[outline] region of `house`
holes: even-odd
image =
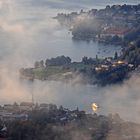
[[[117,27],[119,28],[115,27],[111,27],[104,29],[100,35],[101,38],[112,37],[117,36],[123,39],[125,35],[129,32],[130,32],[130,29],[126,28]]]
[[[109,69],[109,65],[101,65],[97,67],[95,67],[95,71],[98,72],[108,71]]]
[[[56,110],[57,108],[57,106],[52,104],[49,104],[44,103],[40,104],[39,110],[40,108],[40,110],[43,109],[50,111],[48,110]]]
[[[26,114],[19,114],[6,111],[1,111],[0,114],[0,120],[4,121],[8,121],[21,120],[21,121],[28,120],[28,115]]]
[[[4,110],[13,110],[13,105],[9,104],[5,104],[3,107]]]
[[[1,112],[3,110],[11,112],[18,112],[19,110],[19,105],[15,103],[13,105],[9,104],[5,104],[4,106],[0,108]]]
[[[23,102],[21,103],[20,104],[20,110],[23,111],[31,111],[33,109],[34,105],[34,103],[30,102]]]

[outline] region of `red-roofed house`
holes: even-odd
[[[124,38],[125,35],[129,32],[130,32],[130,29],[126,28],[119,28],[115,27],[112,27],[108,28],[104,30],[103,31],[100,35],[101,38],[105,38],[110,36],[113,37],[117,35],[118,37],[123,38]]]

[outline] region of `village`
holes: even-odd
[[[41,116],[42,113],[43,117],[51,116],[48,119],[48,123],[50,123],[50,122],[58,124],[63,125],[68,122],[75,121],[79,118],[83,116],[85,116],[85,111],[79,111],[78,108],[74,110],[71,110],[64,108],[61,106],[58,108],[56,105],[52,104],[43,103],[39,104],[35,104],[32,102],[22,102],[19,104],[16,103],[16,102],[12,104],[5,104],[1,106],[0,107],[0,129],[0,140],[1,140],[1,138],[6,138],[8,134],[8,130],[6,126],[7,125],[10,123],[15,122],[24,122],[33,121],[36,116]]]
[[[134,40],[134,39],[138,38],[139,31],[140,13],[140,5],[127,5],[123,4],[125,5],[120,5],[106,6],[106,8],[97,10],[98,9],[92,9],[86,12],[82,10],[78,13],[77,12],[73,12],[69,14],[62,13],[57,15],[55,18],[63,25],[68,27],[72,33],[73,37],[73,39],[86,40],[92,40],[107,44],[124,45],[125,45],[129,42]]]
[[[66,112],[64,114],[60,114],[63,116],[56,116],[59,118],[50,118],[55,120],[56,119],[63,122],[69,119],[66,117],[68,116],[70,120],[71,117],[71,119],[75,119],[80,113],[85,114],[85,112],[77,110],[71,111],[62,107],[61,105],[59,109],[58,109],[56,105],[52,104],[43,103],[39,104],[35,104],[32,102],[22,102],[19,104],[17,104],[16,102],[12,104],[4,104],[4,105],[0,107],[0,119],[2,122],[15,121],[17,120],[22,121],[26,121],[30,119],[31,119],[30,114],[29,116],[30,112],[36,111],[47,112],[56,112],[60,110],[60,112],[62,111]],[[66,115],[67,113],[67,116]]]
[[[49,139],[55,139],[57,136],[59,140],[63,139],[63,137],[65,137],[64,133],[66,133],[69,140],[74,139],[70,137],[69,137],[71,133],[72,129],[79,133],[78,138],[80,138],[80,136],[83,132],[87,134],[92,138],[101,139],[108,137],[106,138],[112,139],[116,138],[126,140],[139,140],[140,137],[139,132],[140,125],[136,123],[124,121],[124,120],[120,118],[119,114],[109,114],[108,116],[100,115],[98,112],[98,107],[95,103],[91,105],[91,109],[93,109],[93,113],[86,113],[85,111],[81,111],[77,108],[73,110],[68,109],[61,106],[58,108],[56,105],[52,104],[43,103],[39,104],[34,104],[31,102],[23,102],[18,105],[17,103],[11,104],[6,104],[2,106],[1,105],[0,118],[1,123],[0,126],[0,140],[4,140],[15,139],[20,140],[26,138],[39,138],[37,139],[44,138],[45,135],[46,137],[46,133],[44,134],[40,133],[40,127],[43,130],[47,129],[47,132],[52,132],[47,134],[47,135]],[[117,130],[120,129],[120,131]],[[33,126],[35,125],[36,127]],[[30,130],[32,131],[27,131]],[[37,132],[39,133],[34,133]],[[75,138],[75,133],[74,136]]]

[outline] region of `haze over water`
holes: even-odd
[[[120,0],[116,2],[115,0],[68,0],[62,1],[64,0],[0,0],[0,61],[0,80],[0,103],[11,103],[15,101],[19,102],[24,101],[31,101],[31,93],[34,93],[36,103],[37,102],[45,102],[54,103],[58,105],[63,105],[70,108],[76,108],[77,106],[81,109],[91,112],[91,108],[90,106],[92,102],[97,102],[101,106],[99,112],[107,114],[110,112],[118,112],[125,118],[139,121],[139,109],[134,107],[139,105],[140,101],[139,89],[139,85],[140,81],[135,79],[135,77],[126,82],[122,85],[109,86],[104,88],[88,85],[75,84],[75,81],[73,81],[69,84],[65,83],[50,81],[44,81],[44,82],[36,80],[36,81],[32,83],[24,81],[25,82],[20,82],[18,78],[18,69],[22,67],[32,67],[35,61],[58,56],[63,55],[70,56],[73,61],[80,61],[83,56],[95,57],[97,53],[100,57],[113,56],[115,51],[119,51],[121,47],[108,45],[106,46],[92,42],[86,42],[82,41],[78,42],[73,42],[71,38],[71,34],[66,30],[60,26],[58,22],[51,18],[57,15],[57,13],[62,12],[67,13],[73,11],[79,11],[82,9],[87,10],[91,8],[102,8],[109,4],[111,5],[116,3],[121,4],[126,3],[131,4],[135,4],[139,3],[139,0],[130,0],[122,1]],[[126,112],[133,112],[126,116]],[[135,83],[134,85],[130,83]]]

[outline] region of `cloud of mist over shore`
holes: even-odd
[[[0,75],[0,97],[1,101],[0,102],[1,104],[8,103],[12,103],[15,101],[19,103],[23,101],[31,101],[32,96],[32,92],[34,94],[34,98],[35,102],[41,103],[43,102],[50,103],[54,103],[58,105],[62,105],[71,109],[76,109],[77,106],[81,110],[86,110],[86,111],[91,113],[92,112],[91,107],[91,103],[96,102],[100,107],[98,113],[107,115],[110,113],[119,113],[120,115],[123,119],[132,121],[136,122],[140,122],[139,116],[140,114],[139,108],[140,102],[140,92],[139,94],[140,88],[139,86],[140,82],[139,77],[136,75],[132,76],[129,80],[125,81],[124,84],[120,85],[115,85],[104,87],[100,87],[89,85],[84,85],[76,83],[74,82],[76,81],[71,81],[70,83],[66,83],[51,81],[43,81],[35,80],[34,82],[20,81],[17,74],[10,74],[9,76],[10,71],[3,69]]]
[[[140,102],[140,92],[139,94],[140,89],[139,85],[140,83],[139,76],[137,75],[133,75],[130,79],[125,81],[124,84],[120,85],[115,85],[104,87],[100,87],[89,85],[75,84],[75,81],[71,81],[70,83],[55,82],[53,81],[49,82],[47,81],[41,82],[37,80],[33,83],[33,91],[35,98],[36,102],[44,102],[55,103],[58,105],[64,105],[64,106],[69,108],[74,109],[78,106],[79,108],[87,111],[88,112],[92,112],[91,109],[91,105],[94,101],[95,102],[100,106],[98,114],[99,113],[100,114],[119,113],[122,118],[128,120],[139,122],[140,122],[139,116],[140,114],[139,108]]]
[[[90,108],[92,102],[97,102],[100,106],[99,112],[102,113],[107,114],[112,112],[116,113],[117,111],[123,117],[129,120],[139,121],[140,89],[140,81],[138,76],[134,76],[129,80],[124,82],[124,84],[122,85],[109,86],[104,88],[99,88],[95,86],[87,85],[76,84],[72,82],[69,84],[58,82],[51,81],[51,82],[46,81],[42,82],[38,81],[37,80],[33,83],[18,80],[18,69],[21,67],[31,67],[34,61],[43,58],[41,53],[47,53],[51,55],[54,54],[50,50],[55,48],[49,48],[49,41],[53,42],[58,39],[61,32],[61,27],[57,22],[49,18],[56,15],[59,10],[56,7],[58,3],[58,7],[63,3],[63,8],[68,7],[69,3],[72,7],[75,3],[79,4],[80,0],[69,2],[71,1],[47,0],[34,0],[0,0],[0,61],[0,103],[11,103],[15,101],[20,102],[25,100],[30,101],[31,99],[31,94],[33,91],[35,98],[35,102],[44,102],[55,103],[59,105],[63,105],[67,107],[74,108],[78,107],[87,111],[91,113],[91,106]],[[47,48],[41,48],[42,42],[40,42],[44,39],[48,40]],[[43,3],[47,3],[45,7],[41,7],[38,2]],[[50,41],[49,36],[53,36],[55,39]],[[53,12],[48,8],[53,7]],[[60,11],[68,11],[63,9]],[[82,0],[83,4],[86,1]],[[90,0],[86,3],[91,3]],[[41,37],[40,34],[44,34]],[[80,6],[83,7],[83,5]]]

